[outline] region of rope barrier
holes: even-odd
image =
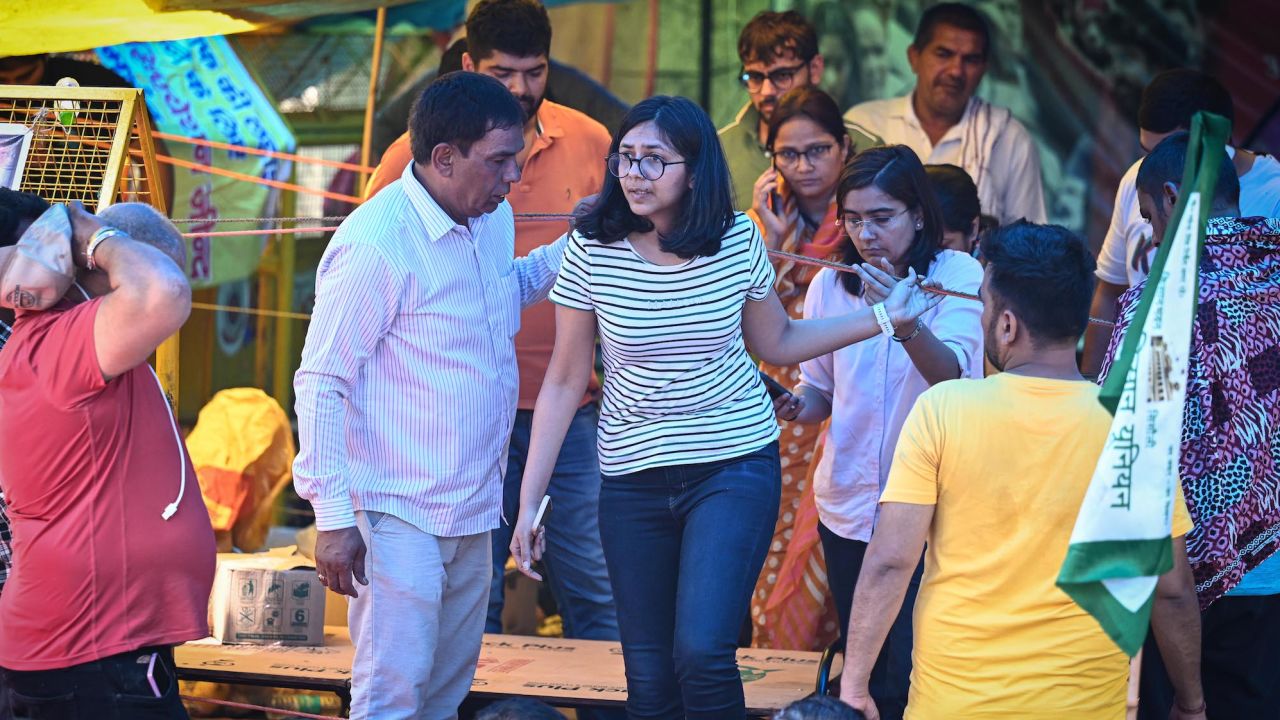
[[[854,267],[849,265],[827,260],[819,259],[778,250],[771,250],[767,253],[772,257],[787,260],[799,264],[828,268],[840,272],[851,273],[855,272]],[[976,301],[982,301],[977,295],[933,287],[924,287],[926,292]]]
[[[339,226],[308,226],[297,228],[285,228],[195,232],[182,233],[183,237],[191,238],[198,237],[226,237],[268,235],[278,235],[335,232]],[[213,223],[243,223],[328,221],[343,220],[348,216],[329,216],[321,218],[236,218],[184,219],[172,220],[176,224]],[[524,213],[515,215],[515,221],[539,221],[567,219],[572,216],[560,214]]]
[[[191,302],[191,308],[212,311],[220,311],[269,317],[276,317],[290,319],[309,320],[311,315],[306,313],[231,306],[198,302]]]
[[[177,135],[153,130],[152,135],[157,138],[188,144],[244,153],[267,157],[287,160],[362,173],[372,173],[376,168],[352,163],[305,156],[286,152],[267,150],[206,139]]]
[[[225,231],[195,232],[182,233],[182,237],[221,237],[267,235],[281,235],[336,231],[338,226],[325,227],[280,228],[270,229],[264,229]]]
[[[852,273],[856,271],[852,266],[831,261],[813,258],[777,250],[771,250],[767,253],[772,257],[784,259],[799,264],[827,268],[840,272]],[[925,291],[936,294],[981,302],[981,297],[972,294],[949,290],[944,288],[924,287]],[[1114,322],[1097,318],[1089,317],[1089,322],[1095,324],[1114,327]]]
[[[174,224],[223,223],[255,223],[259,224],[270,222],[322,222],[326,223],[341,222],[350,216],[345,215],[335,216],[305,217],[296,216],[292,217],[258,217],[236,218],[212,218],[206,219],[196,218],[170,219]],[[553,220],[569,220],[573,215],[566,214],[544,213],[515,213],[514,218],[518,221]]]
[[[281,709],[230,701],[184,695],[179,695],[182,700],[187,701],[205,703],[243,710],[253,710],[268,713],[315,720],[344,720],[340,717],[314,714],[291,710]]]
[[[284,228],[263,230],[221,231],[198,233],[183,233],[183,237],[214,237],[260,235],[277,235],[312,232],[331,232],[337,230],[336,225],[322,227]],[[851,265],[800,255],[779,250],[769,250],[769,256],[798,264],[826,268],[845,273],[856,272]],[[287,222],[329,222],[345,220],[347,216],[326,216],[318,218],[295,217],[281,218],[216,218],[211,220],[185,219],[173,220],[179,224],[187,224],[201,222],[268,222],[272,221]],[[560,213],[518,213],[514,215],[516,221],[569,220],[573,215]],[[926,287],[927,292],[979,302],[981,298],[977,295],[940,288]],[[215,309],[230,312],[249,312],[253,314],[268,314],[276,312],[219,306],[205,306],[201,309]],[[1115,322],[1089,317],[1089,323],[1113,327]],[[276,316],[308,320],[309,316],[297,313],[287,313]]]
[[[204,219],[196,218],[170,219],[175,224],[180,225],[184,224],[215,223],[252,223],[259,224],[269,222],[321,222],[325,223],[338,222],[345,220],[348,216],[340,216],[304,217],[262,217],[240,218],[216,218]]]
[[[316,189],[290,183],[255,176],[157,154],[155,159],[162,163],[179,167],[247,182],[255,183],[284,190],[313,195],[358,205],[364,200],[358,197],[324,190]]]

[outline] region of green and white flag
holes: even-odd
[[[1225,119],[1202,113],[1194,118],[1179,200],[1119,352],[1099,397],[1114,417],[1108,438],[1080,509],[1057,585],[1092,615],[1123,651],[1133,657],[1145,641],[1157,578],[1172,568],[1171,521],[1179,481],[1179,461],[1190,347],[1198,294],[1197,272],[1207,218],[1229,128]]]

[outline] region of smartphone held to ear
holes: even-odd
[[[777,172],[776,158],[771,158],[771,167],[776,174],[776,180],[775,189],[769,193],[769,206],[771,211],[776,214],[781,214],[783,207],[782,195],[780,191],[783,180],[781,174]]]

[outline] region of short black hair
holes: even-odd
[[[990,297],[983,299],[999,310],[1010,309],[1025,326],[1034,340],[1053,342],[1076,341],[1087,327],[1095,280],[1096,261],[1087,244],[1077,235],[1059,225],[1041,225],[1020,221],[998,228],[982,239],[982,252],[987,268]]]
[[[991,37],[989,25],[981,13],[974,8],[961,3],[945,2],[930,7],[923,13],[917,26],[912,45],[918,52],[924,50],[932,40],[939,25],[946,25],[977,34],[981,37],[983,48],[983,59],[989,58],[991,51]]]
[[[531,698],[517,697],[505,699],[487,706],[475,715],[475,720],[565,720],[565,716],[554,708],[540,701]]]
[[[833,697],[817,695],[811,695],[791,703],[779,711],[773,716],[773,720],[854,720],[860,716],[852,707]]]
[[[1162,134],[1190,128],[1192,118],[1198,111],[1207,111],[1221,116],[1234,123],[1234,107],[1231,95],[1220,82],[1206,73],[1186,68],[1175,68],[1157,74],[1143,90],[1138,112],[1138,125],[1140,129]]]
[[[0,247],[8,247],[16,244],[21,237],[17,230],[20,224],[35,222],[51,205],[42,198],[32,193],[15,191],[8,188],[0,187]]]
[[[467,52],[468,48],[467,39],[463,37],[454,41],[442,54],[437,69],[437,76],[442,76],[451,72],[463,71],[463,55]]]
[[[742,29],[738,42],[738,55],[742,63],[756,62],[771,63],[777,58],[790,52],[803,62],[810,62],[818,53],[818,41],[816,29],[803,15],[794,10],[779,12],[766,10],[755,15]]]
[[[1190,136],[1185,130],[1168,136],[1157,145],[1142,161],[1137,174],[1135,184],[1138,190],[1157,200],[1161,197],[1163,185],[1168,182],[1178,185],[1182,182],[1188,153]],[[1230,158],[1223,149],[1212,203],[1214,207],[1238,206],[1240,191],[1239,179]]]
[[[848,139],[847,130],[839,107],[834,99],[826,92],[813,85],[804,85],[790,90],[781,97],[769,120],[766,137],[766,148],[772,152],[780,128],[787,122],[798,117],[808,118],[839,142]]]
[[[904,204],[908,210],[917,209],[921,213],[922,227],[915,231],[915,236],[907,252],[907,264],[921,276],[925,276],[930,265],[941,250],[943,228],[941,211],[935,194],[917,154],[906,145],[893,145],[868,149],[856,155],[843,170],[837,186],[836,200],[838,211],[842,212],[844,199],[852,191],[872,186]],[[856,265],[864,261],[852,239],[848,237],[841,223],[841,232],[844,236],[842,247],[842,258],[845,264]],[[847,292],[855,296],[861,296],[862,282],[856,273],[840,273],[841,283]]]
[[[670,235],[660,238],[660,247],[665,251],[687,259],[699,256],[710,257],[719,253],[722,237],[734,223],[733,193],[727,163],[714,126],[704,110],[687,98],[658,95],[641,101],[628,112],[610,144],[609,153],[617,153],[622,140],[630,130],[645,122],[653,122],[662,135],[682,157],[693,186],[685,195],[680,217]],[[584,237],[604,243],[618,242],[634,231],[647,232],[654,229],[650,221],[633,213],[623,192],[619,179],[606,171],[598,200],[575,224]]]
[[[963,169],[952,164],[931,164],[925,166],[925,171],[939,202],[944,229],[950,231],[968,233],[973,229],[973,221],[981,216],[981,207],[976,185],[968,173]]]
[[[477,62],[489,57],[496,51],[518,57],[549,56],[552,36],[552,28],[546,8],[537,0],[481,0],[472,10],[465,23],[469,55]]]
[[[414,160],[422,164],[429,164],[432,150],[441,143],[455,145],[464,156],[470,153],[471,146],[492,130],[523,126],[526,118],[520,104],[501,82],[481,73],[453,72],[439,77],[426,87],[413,107],[409,121],[410,143]]]

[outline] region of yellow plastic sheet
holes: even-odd
[[[274,501],[291,479],[291,467],[296,452],[288,418],[277,402],[258,388],[235,388],[218,392],[201,411],[195,427],[187,438],[187,445],[218,542],[218,551],[229,552],[233,546],[247,552],[262,549],[269,530]]]
[[[144,0],[0,0],[0,56],[26,55],[57,52],[74,52],[131,42],[151,42],[233,34],[255,30],[274,25],[292,23],[316,16],[369,10],[381,5],[394,6],[410,0],[245,0],[220,4],[227,10],[217,11],[201,9],[168,11],[156,10]],[[218,7],[218,0],[153,0],[156,6]]]
[[[261,28],[265,23],[210,11],[155,12],[142,0],[4,0],[0,5],[0,56],[79,51],[128,42],[145,42],[239,33]]]

